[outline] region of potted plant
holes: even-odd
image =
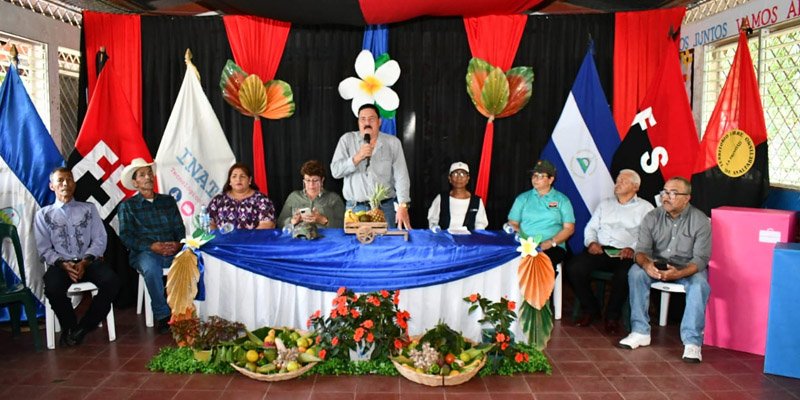
[[[170,321],[170,328],[174,339],[179,347],[192,347],[195,357],[199,361],[207,362],[211,357],[213,347],[225,342],[231,341],[237,338],[244,332],[245,328],[243,324],[229,321],[220,317],[214,316],[209,317],[207,321],[201,321],[195,314],[190,318]]]
[[[399,291],[382,290],[365,294],[360,296],[342,286],[333,301],[333,308],[327,317],[322,317],[320,309],[310,316],[308,326],[318,332],[317,343],[322,349],[319,354],[320,358],[330,357],[359,361],[379,359],[394,353],[408,342],[408,326],[409,312],[399,309]]]

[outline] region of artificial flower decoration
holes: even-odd
[[[351,107],[356,117],[358,116],[358,110],[362,105],[376,103],[379,108],[390,112],[396,110],[399,106],[399,97],[390,87],[396,83],[400,76],[400,67],[396,60],[389,60],[376,67],[376,62],[371,52],[363,49],[356,58],[355,67],[357,77],[349,77],[340,82],[338,88],[340,96],[346,100],[352,99]]]
[[[195,308],[193,302],[198,292],[198,284],[201,272],[198,266],[198,257],[195,252],[203,245],[216,236],[197,228],[193,233],[180,241],[186,245],[183,250],[175,256],[169,270],[166,287],[167,295],[167,302],[172,312],[172,320],[177,321],[193,317]]]
[[[537,248],[539,244],[534,238],[528,237],[520,240],[520,246],[515,251],[520,252],[522,257],[536,257],[538,253]]]
[[[534,75],[531,67],[515,67],[504,73],[500,68],[492,65],[480,58],[472,58],[469,64],[466,79],[467,92],[478,111],[483,115],[491,120],[514,115],[528,103],[532,94],[532,84]]]
[[[264,83],[256,74],[249,75],[231,60],[228,60],[221,74],[220,85],[224,99],[232,106],[243,114],[252,117],[262,117],[270,119],[280,119],[292,116],[295,110],[292,90],[289,84],[281,80],[272,80]]]

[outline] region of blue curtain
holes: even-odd
[[[376,58],[388,52],[388,29],[386,25],[368,25],[365,29],[362,48],[370,51],[373,55]],[[395,135],[397,134],[396,121],[396,117],[390,118],[382,118],[382,122],[380,130],[385,133]]]

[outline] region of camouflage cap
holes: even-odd
[[[308,240],[312,240],[318,238],[318,234],[317,227],[315,223],[301,222],[293,226],[292,235],[293,238],[300,238]]]

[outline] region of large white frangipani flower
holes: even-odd
[[[358,110],[362,105],[376,103],[383,109],[387,111],[396,110],[399,106],[399,97],[390,87],[399,80],[400,72],[399,64],[394,60],[390,60],[382,65],[376,70],[375,63],[372,53],[366,49],[358,54],[355,64],[356,73],[358,77],[349,77],[340,82],[338,89],[340,96],[346,100],[352,99],[351,107],[356,117],[358,116]]]
[[[515,250],[520,253],[523,258],[527,256],[535,257],[539,254],[536,249],[539,244],[532,237],[528,237],[528,238],[520,240],[520,246]]]

